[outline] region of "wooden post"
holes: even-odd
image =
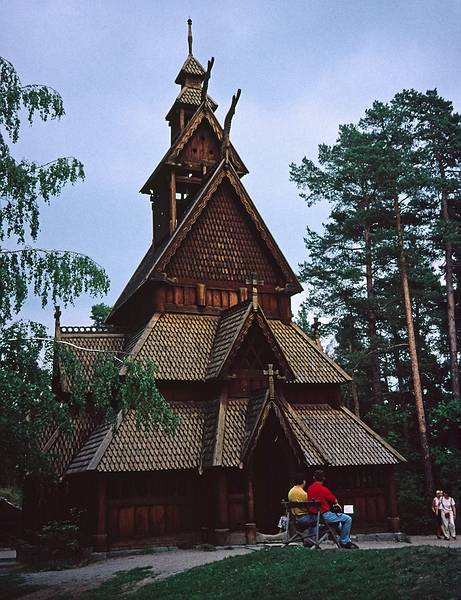
[[[97,532],[94,538],[95,551],[100,552],[106,552],[108,548],[107,519],[107,481],[103,474],[99,474],[97,482]]]
[[[218,526],[215,530],[216,545],[226,545],[228,542],[229,527],[228,510],[228,495],[226,471],[220,467],[217,473],[217,524]]]
[[[172,235],[176,228],[177,219],[176,202],[176,176],[174,171],[172,169],[170,176],[170,219],[169,223],[170,229],[170,235]]]
[[[247,478],[247,512],[248,522],[244,524],[246,543],[249,544],[255,544],[257,537],[257,532],[255,520],[254,499],[254,491],[252,473],[248,471]]]
[[[398,515],[397,498],[397,494],[395,482],[395,476],[394,467],[390,467],[388,474],[388,517],[387,516],[390,532],[396,532],[400,531],[400,521]]]
[[[182,107],[180,110],[179,117],[179,121],[180,131],[184,131],[183,130],[185,126],[185,115],[184,110]]]
[[[218,477],[217,502],[218,500],[218,528],[228,528],[229,525],[228,520],[228,507],[227,480],[226,473],[224,469],[220,468],[217,473]]]
[[[206,287],[204,283],[197,283],[196,287],[197,295],[197,305],[200,306],[205,306],[206,304]]]
[[[253,523],[255,519],[254,500],[254,493],[253,480],[251,475],[249,472],[247,482],[247,513],[249,522]]]

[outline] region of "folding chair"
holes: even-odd
[[[324,520],[320,512],[320,502],[316,501],[296,502],[290,502],[283,500],[282,505],[285,510],[287,521],[286,537],[284,547],[291,543],[300,541],[306,546],[320,550],[320,544],[327,540],[330,536],[338,548],[342,548],[337,533],[331,525]],[[296,522],[296,518],[291,509],[296,508],[316,508],[315,520],[311,525],[307,524],[301,528],[299,523]],[[314,527],[314,537],[310,537],[308,530]]]

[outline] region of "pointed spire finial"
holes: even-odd
[[[192,20],[189,16],[188,22],[187,20],[188,26],[188,41],[189,55],[192,55],[192,45],[193,41],[192,32]]]

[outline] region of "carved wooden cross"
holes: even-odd
[[[279,371],[273,369],[273,364],[268,364],[268,368],[267,370],[263,370],[263,374],[268,376],[269,382],[269,395],[270,399],[274,399],[275,397],[275,385],[274,378],[279,376]]]
[[[251,295],[253,307],[256,310],[258,306],[258,294],[257,285],[263,285],[264,281],[263,280],[259,280],[256,278],[256,274],[252,274],[252,278],[251,280],[247,279],[245,283],[252,286],[251,291]]]

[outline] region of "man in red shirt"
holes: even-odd
[[[333,494],[324,484],[325,478],[325,474],[321,469],[314,472],[314,482],[308,488],[307,493],[310,500],[315,500],[320,501],[321,505],[320,511],[324,520],[328,523],[340,524],[340,542],[342,547],[348,549],[357,548],[357,546],[351,542],[350,534],[352,523],[352,517],[341,512],[332,512],[331,507],[341,510],[336,497]],[[312,513],[316,509],[310,509]]]

